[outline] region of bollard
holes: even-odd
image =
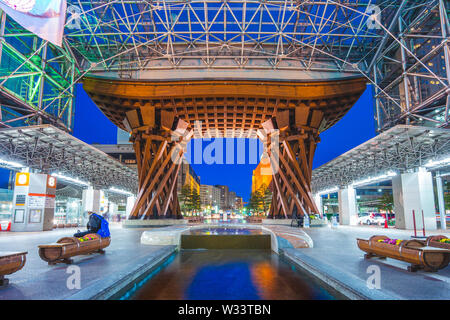
[[[324,217],[324,221],[327,227],[329,227],[329,222],[326,215]]]
[[[423,237],[426,237],[425,226],[424,213],[422,209],[422,216],[423,230]]]
[[[412,210],[413,218],[414,233],[414,237],[417,237],[416,224],[415,214],[415,210]]]
[[[305,214],[307,215],[304,215],[303,227],[306,228],[310,228],[310,220],[309,215]]]
[[[332,221],[331,226],[333,228],[337,228],[338,226],[337,220],[336,216],[332,216],[331,221]]]

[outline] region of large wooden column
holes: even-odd
[[[169,218],[173,219],[182,218],[177,195],[177,179],[184,151],[183,143],[186,144],[187,123],[175,117],[172,113],[163,111],[158,114],[151,113],[147,110],[144,116],[140,109],[128,112],[126,123],[132,131],[132,138],[137,160],[139,183],[138,196],[128,219],[152,219]]]
[[[308,126],[312,121],[306,121],[301,117],[311,118],[305,113],[302,115],[294,110],[288,110],[279,113],[271,119],[262,124],[266,134],[266,143],[273,173],[272,190],[273,188],[272,204],[269,213],[269,218],[280,219],[288,219],[300,217],[306,214],[319,213],[313,198],[311,190],[312,163],[316,146],[319,141],[318,128]],[[321,111],[315,110],[310,110],[317,120],[314,124],[320,124]]]

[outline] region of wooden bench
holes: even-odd
[[[9,281],[5,276],[16,272],[23,268],[25,264],[26,260],[26,256],[27,252],[4,252],[0,251],[0,288],[8,286]]]
[[[450,250],[450,243],[445,243],[439,242],[439,240],[448,238],[448,236],[440,235],[432,235],[434,236],[429,236],[426,240],[426,245],[432,247],[441,248],[445,249]]]
[[[366,253],[364,257],[366,260],[373,257],[388,258],[386,257],[410,263],[411,265],[406,269],[411,272],[414,272],[420,269],[433,272],[444,268],[449,264],[450,256],[450,250],[427,246],[424,241],[416,240],[404,240],[398,245],[390,244],[377,241],[387,239],[389,238],[385,236],[372,236],[369,240],[357,239],[357,243],[359,248]]]
[[[89,234],[85,235],[93,238],[92,240],[82,241],[78,238],[74,237],[66,237],[62,238],[55,243],[43,245],[39,245],[39,256],[50,265],[54,265],[58,263],[64,263],[69,264],[73,263],[72,257],[80,255],[85,255],[95,253],[105,254],[103,249],[110,245],[111,237],[103,238],[96,234]]]

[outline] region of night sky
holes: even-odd
[[[343,119],[333,127],[321,134],[321,139],[316,152],[313,164],[315,168],[329,161],[375,136],[375,126],[373,108],[372,87],[368,87],[362,97]],[[76,95],[76,100],[74,136],[88,143],[113,144],[117,142],[117,131],[115,125],[107,119],[95,105],[84,91],[81,85],[78,85]],[[201,164],[192,164],[193,168],[200,178],[202,184],[218,184],[227,185],[247,202],[250,196],[252,171],[256,168],[257,164],[217,164],[213,165]],[[248,139],[247,142],[246,162],[249,163],[248,146]],[[211,142],[203,142],[203,148]],[[224,146],[224,160],[226,155]],[[237,155],[235,151],[235,159]]]

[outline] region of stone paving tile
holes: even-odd
[[[66,283],[70,274],[66,272],[68,265],[60,264],[51,267],[39,257],[37,245],[54,242],[63,236],[72,236],[76,229],[56,229],[48,232],[16,233],[2,234],[0,238],[0,251],[28,251],[27,261],[23,269],[7,277],[10,281],[10,285],[0,290],[0,300],[9,299],[67,299],[81,290],[68,290]],[[135,264],[152,255],[160,254],[168,246],[149,246],[140,244],[140,237],[144,229],[123,229],[117,226],[111,226],[112,241],[110,246],[106,248],[106,254],[102,255],[97,254],[74,257],[74,265],[81,267],[81,289],[88,287],[102,278],[110,278],[125,271]]]
[[[314,242],[314,248],[300,249],[288,249],[296,252],[299,259],[306,257],[330,273],[341,272],[349,275],[348,281],[360,282],[358,286],[365,285],[368,276],[367,269],[370,265],[379,266],[381,271],[381,291],[386,294],[392,293],[392,296],[398,296],[404,299],[450,299],[450,266],[435,273],[420,271],[412,274],[406,270],[408,263],[389,258],[385,260],[375,259],[367,260],[363,259],[364,252],[357,247],[356,238],[368,239],[371,235],[385,235],[392,238],[409,239],[413,232],[404,230],[363,227],[355,227],[339,226],[336,230],[328,227],[304,229]],[[450,233],[438,230],[431,233],[436,234],[442,234],[450,236]]]
[[[322,228],[301,229],[286,227],[275,227],[280,231],[292,233],[303,233],[303,229],[314,241],[314,248],[286,249],[299,259],[307,259],[309,264],[314,264],[330,274],[345,280],[347,285],[364,290],[367,277],[367,267],[373,264],[381,268],[381,289],[378,295],[374,293],[374,297],[388,297],[408,299],[450,299],[450,267],[435,273],[418,272],[410,273],[406,271],[407,263],[391,259],[383,260],[363,260],[363,252],[356,246],[356,238],[367,238],[375,234],[384,234],[391,237],[406,239],[412,235],[412,231],[366,227],[348,227],[340,226],[336,229]],[[57,229],[49,232],[17,233],[0,233],[0,251],[28,251],[27,262],[24,268],[15,274],[8,276],[11,282],[10,286],[0,290],[0,299],[64,299],[79,294],[80,290],[69,290],[66,285],[68,275],[66,265],[49,266],[39,258],[37,245],[53,242],[64,236],[71,236],[76,229]],[[95,255],[75,257],[75,264],[81,267],[81,288],[90,288],[102,278],[109,279],[152,256],[160,255],[163,250],[167,250],[167,246],[149,246],[140,244],[140,236],[145,229],[125,229],[112,225],[111,230],[113,240],[105,255]],[[442,234],[442,231],[434,231],[433,234]],[[443,234],[450,236],[449,231]]]

